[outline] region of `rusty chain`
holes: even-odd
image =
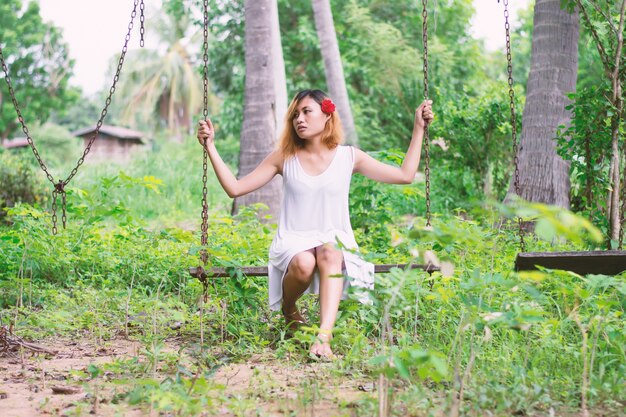
[[[515,109],[515,94],[514,90],[512,58],[511,48],[510,29],[508,5],[508,0],[503,0],[505,21],[506,43],[507,66],[509,93],[510,102],[509,102],[511,117],[512,138],[514,158],[514,166],[515,170],[514,175],[514,186],[515,192],[518,197],[521,197],[520,183],[518,150],[517,127],[517,121]],[[522,252],[525,252],[526,248],[521,216],[517,218],[520,243],[520,248]]]
[[[144,47],[145,41],[144,43],[145,31],[145,4],[144,0],[141,0],[140,5],[140,47]]]
[[[425,125],[424,132],[425,167],[425,188],[426,210],[426,225],[431,227],[431,210],[430,187],[430,149],[429,130],[428,125]],[[428,29],[427,20],[428,16],[427,9],[427,0],[422,0],[423,8],[422,12],[423,22],[422,41],[423,39],[423,70],[424,92],[424,98],[426,101],[429,97],[428,84]]]
[[[202,248],[200,254],[200,258],[205,268],[208,262],[208,253],[206,247],[208,243],[208,203],[207,198],[208,190],[207,186],[208,174],[208,153],[205,145],[203,148],[203,169],[202,182],[203,186],[202,190],[201,235],[201,244]],[[208,120],[208,6],[208,0],[204,0],[203,3],[203,93],[203,119]],[[203,293],[206,302],[208,296],[208,276],[199,273],[199,278],[203,286]]]
[[[619,241],[619,245],[616,249],[623,250],[624,246],[624,219],[625,221],[624,211],[626,211],[626,166],[623,165],[624,167],[624,175],[622,179],[622,196],[620,197],[622,200],[622,206],[620,222]],[[624,164],[626,165],[626,141],[622,145],[622,155],[624,155]]]
[[[39,153],[36,147],[27,127],[14,91],[8,69],[1,46],[0,47],[0,60],[11,99],[23,131],[32,150],[41,168],[49,181],[54,187],[52,194],[53,199],[51,208],[52,212],[52,230],[53,234],[57,234],[57,197],[61,194],[62,218],[62,224],[65,229],[67,219],[66,210],[66,192],[65,187],[73,178],[84,161],[98,135],[104,119],[106,115],[118,82],[126,53],[128,48],[130,37],[137,11],[137,7],[139,0],[134,0],[134,6],[131,15],[131,19],[128,25],[128,31],[125,37],[125,42],[122,49],[115,75],[102,111],[93,135],[90,139],[83,153],[66,179],[55,180]]]

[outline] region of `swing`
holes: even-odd
[[[0,61],[13,105],[15,109],[24,134],[30,147],[46,177],[53,186],[51,211],[52,211],[52,232],[55,236],[58,230],[57,225],[57,200],[61,198],[61,221],[64,229],[67,221],[66,204],[66,192],[65,188],[77,173],[79,168],[84,162],[87,155],[90,151],[95,140],[98,136],[109,107],[119,79],[130,39],[131,32],[134,26],[134,20],[137,14],[137,7],[139,4],[140,12],[140,46],[144,47],[144,0],[134,0],[134,4],[124,44],[122,48],[115,75],[102,111],[96,125],[95,131],[87,144],[83,153],[78,160],[75,166],[70,172],[67,178],[55,180],[39,153],[29,132],[21,112],[20,107],[15,95],[8,68],[0,45]]]
[[[626,251],[620,250],[590,251],[550,252],[526,252],[522,220],[518,217],[518,228],[521,252],[517,255],[515,263],[515,271],[537,270],[539,267],[571,271],[581,275],[590,274],[616,275],[626,270]],[[514,95],[512,71],[512,61],[509,25],[508,0],[503,0],[504,8],[506,39],[506,46],[508,66],[507,65],[510,102],[513,149],[514,157],[514,187],[516,195],[520,197],[518,146],[516,127],[516,117],[514,105]],[[620,249],[622,244],[620,237]]]
[[[212,267],[207,270],[208,256],[206,249],[208,241],[208,206],[207,201],[208,153],[204,148],[203,157],[203,171],[202,180],[203,184],[201,220],[201,242],[200,259],[202,264],[196,267],[190,267],[189,272],[192,277],[199,279],[203,285],[205,296],[210,278],[226,278],[238,276],[237,271],[245,276],[258,277],[268,277],[268,266],[263,266],[219,267]],[[203,59],[204,103],[203,114],[205,121],[208,117],[208,7],[207,0],[204,0],[204,9],[203,32],[204,36],[203,45]],[[426,225],[431,226],[430,195],[430,160],[428,127],[426,125],[424,135],[425,167]],[[374,264],[374,273],[388,273],[392,268],[409,269],[420,269],[430,274],[441,269],[438,265],[429,262],[425,264]],[[423,58],[424,86],[424,98],[428,100],[428,66],[427,43],[427,0],[422,0],[423,6],[423,43],[424,47]]]

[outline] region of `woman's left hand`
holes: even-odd
[[[420,106],[416,109],[415,116],[414,127],[423,129],[431,123],[434,118],[434,114],[432,108],[432,100],[426,100],[420,104]]]

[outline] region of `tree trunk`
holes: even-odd
[[[285,68],[282,48],[277,0],[271,0],[272,10],[272,47],[274,83],[275,97],[276,137],[276,141],[280,134],[284,124],[284,118],[287,111],[288,103]]]
[[[328,92],[336,103],[343,126],[347,143],[356,145],[358,140],[350,106],[336,33],[330,4],[330,0],[312,0],[315,23],[320,45],[321,54],[323,59],[328,90]]]
[[[519,152],[520,189],[521,197],[529,201],[554,205],[569,209],[569,164],[557,155],[555,139],[557,127],[561,125],[569,125],[572,114],[564,108],[569,103],[566,94],[575,91],[577,78],[579,25],[577,11],[570,13],[560,7],[561,0],[537,0],[534,9],[534,17],[531,64],[527,86],[527,96],[524,110]],[[513,183],[509,189],[509,196],[515,194]]]
[[[624,18],[626,11],[626,1],[623,0],[620,13],[620,24],[617,33],[617,45],[615,49],[615,58],[613,70],[611,78],[613,89],[612,104],[616,110],[612,118],[612,166],[614,166],[614,175],[611,179],[611,184],[610,199],[611,203],[609,207],[610,237],[612,241],[619,241],[618,247],[621,249],[623,239],[621,236],[622,216],[620,202],[621,189],[620,178],[621,170],[620,166],[619,137],[619,132],[620,120],[623,108],[622,87],[620,76],[620,66],[622,55],[622,51],[624,40],[623,36]]]
[[[245,60],[246,66],[243,123],[240,142],[239,167],[239,179],[251,172],[274,148],[276,135],[276,127],[274,78],[272,56],[272,37],[271,30],[272,0],[245,0]],[[263,203],[269,207],[269,213],[272,217],[273,221],[277,221],[280,207],[281,195],[281,182],[279,178],[275,178],[270,183],[258,190],[234,200],[233,213],[237,213],[240,207],[255,203]]]

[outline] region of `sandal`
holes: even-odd
[[[332,330],[320,329],[319,328],[316,340],[313,344],[310,349],[310,355],[312,359],[326,361],[332,360],[336,357],[332,351],[330,346],[330,342],[332,339]],[[316,345],[320,347],[315,350]]]
[[[303,317],[297,309],[290,313],[286,313],[281,306],[281,313],[283,314],[288,332],[291,334],[296,331],[302,326],[307,324]]]

